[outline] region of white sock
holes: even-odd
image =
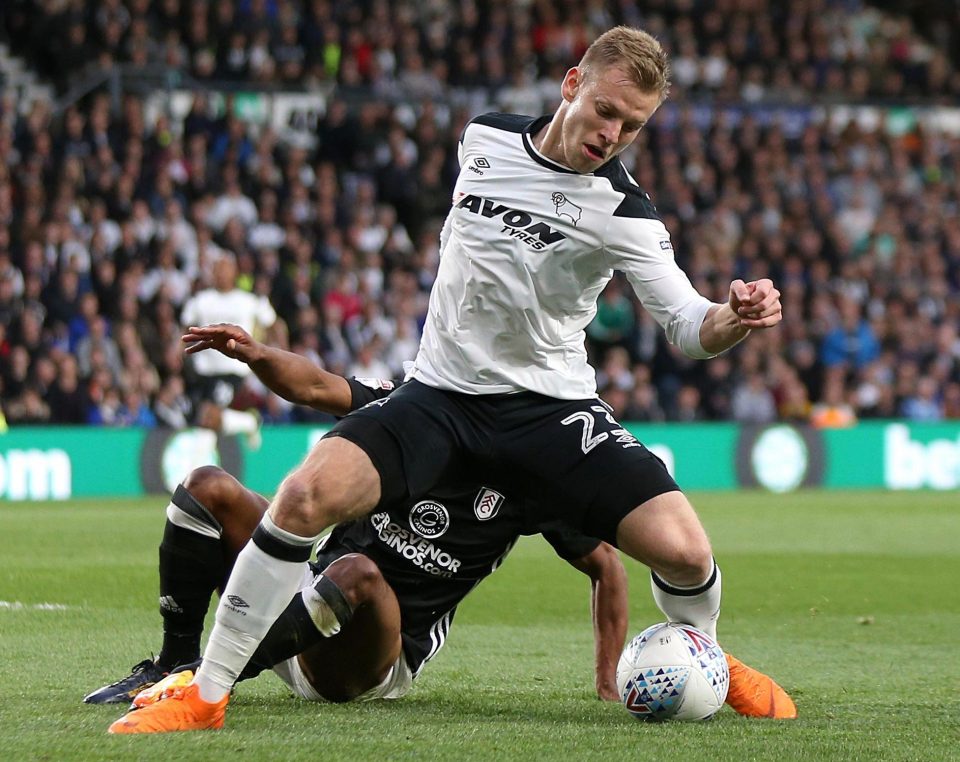
[[[216,622],[204,651],[201,665],[194,680],[204,701],[215,703],[228,694],[240,673],[263,638],[297,591],[316,538],[297,536],[276,526],[266,513],[253,536],[239,555],[217,608]]]
[[[655,572],[651,572],[651,586],[655,602],[660,610],[665,614],[668,620],[688,624],[704,632],[716,641],[716,626],[720,611],[721,593],[721,575],[718,566],[714,563],[712,572],[705,581],[697,585],[686,587],[677,586],[666,581]]]

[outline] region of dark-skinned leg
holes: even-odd
[[[298,594],[273,628],[243,676],[248,677],[284,659],[309,650],[300,660],[305,673],[321,695],[332,701],[346,701],[379,684],[385,678],[400,653],[400,615],[395,595],[373,562],[365,556],[351,554],[334,561],[324,572],[324,576],[340,589],[354,615],[337,636],[327,639],[318,631]],[[222,558],[222,576],[217,587],[222,590],[237,556],[249,539],[269,504],[266,498],[248,489],[222,469],[212,466],[195,469],[184,482],[184,489],[211,514],[221,527],[220,550]]]
[[[337,636],[323,640],[298,656],[302,670],[319,694],[330,701],[349,701],[383,682],[401,653],[400,612],[396,596],[374,563],[366,557],[360,555],[338,559],[324,571],[344,592],[354,609],[353,617]]]
[[[361,554],[348,554],[332,562],[322,573],[324,581],[296,595],[262,642],[241,677],[246,678],[297,655],[301,670],[314,689],[325,699],[338,702],[349,701],[383,682],[400,653],[400,614],[396,596],[373,561]],[[329,600],[341,596],[338,634],[327,637],[322,634],[315,623],[318,591]]]

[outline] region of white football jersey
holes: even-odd
[[[473,394],[493,394],[527,390],[562,399],[584,399],[596,396],[595,372],[586,359],[584,330],[596,313],[596,301],[615,270],[623,271],[643,304],[666,330],[667,338],[693,357],[710,357],[699,343],[699,329],[711,302],[699,294],[676,263],[670,237],[647,194],[640,189],[617,157],[590,174],[579,174],[544,157],[533,145],[532,136],[551,119],[489,113],[473,120],[465,128],[460,147],[460,171],[450,212],[441,235],[441,260],[412,377],[430,386]]]
[[[215,323],[231,323],[239,326],[251,334],[255,334],[258,329],[271,327],[278,318],[268,299],[239,289],[234,289],[226,293],[209,288],[196,293],[185,305],[181,314],[181,322],[184,328],[191,326],[202,326]],[[250,367],[244,363],[228,357],[220,352],[207,350],[192,356],[197,373],[204,376],[224,375],[249,376],[252,372]]]

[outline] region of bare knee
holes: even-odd
[[[378,566],[367,556],[355,553],[343,556],[332,563],[323,571],[323,575],[336,583],[341,590],[353,610],[374,599],[382,594],[386,583]]]
[[[219,467],[211,465],[196,468],[183,480],[182,484],[187,491],[222,524],[228,524],[232,507],[239,505],[237,494],[244,488],[234,477]]]
[[[338,522],[336,501],[324,487],[323,480],[301,468],[288,475],[281,484],[271,504],[271,515],[277,525],[295,533],[299,533],[295,527],[302,527],[304,535],[318,533],[328,526]]]
[[[686,586],[699,584],[708,578],[712,571],[713,565],[712,549],[705,531],[690,506],[689,512],[684,511],[675,516],[675,520],[666,522],[662,529],[662,549],[655,562],[650,565],[663,579],[676,585]]]
[[[671,553],[665,554],[654,569],[663,579],[676,585],[684,586],[695,585],[700,583],[707,579],[712,572],[713,562],[712,550],[705,534],[701,531],[698,536],[694,535],[679,538]]]

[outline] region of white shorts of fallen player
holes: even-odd
[[[384,680],[384,681],[356,697],[353,701],[369,701],[381,699],[397,699],[403,697],[409,690],[413,681],[413,676],[402,652]],[[288,685],[295,695],[306,700],[323,702],[325,700],[309,682],[300,665],[296,656],[274,666],[273,671]]]
[[[403,650],[382,682],[356,697],[353,701],[368,701],[380,699],[397,699],[403,697],[409,691],[413,681],[413,674],[406,661]],[[296,656],[274,666],[273,670],[290,688],[297,697],[312,701],[325,701],[308,680],[301,667]],[[301,588],[314,584],[316,577],[308,568],[301,583]]]

